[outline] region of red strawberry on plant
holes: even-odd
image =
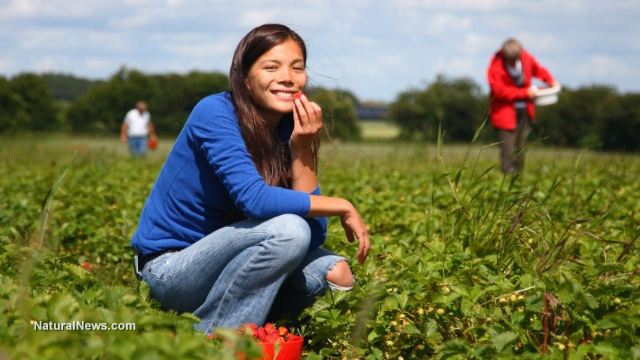
[[[92,271],[92,264],[90,262],[84,261],[86,262],[82,262],[80,265],[85,271],[90,272]]]

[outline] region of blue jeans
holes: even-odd
[[[195,328],[210,334],[215,327],[236,328],[246,323],[253,323],[262,326],[266,319],[300,311],[312,303],[315,297],[324,293],[329,286],[325,278],[328,271],[339,261],[345,259],[323,249],[308,252],[311,233],[307,221],[296,215],[287,214],[269,219],[249,219],[219,229],[181,251],[164,254],[147,263],[139,274],[142,280],[149,284],[152,297],[160,302],[164,309],[171,309],[180,312],[192,312],[202,320]]]
[[[130,151],[132,157],[143,157],[146,155],[147,147],[147,136],[141,137],[135,137],[129,136],[128,140]]]

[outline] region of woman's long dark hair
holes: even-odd
[[[258,58],[274,47],[290,39],[296,42],[300,47],[305,65],[307,57],[306,47],[301,37],[295,32],[286,26],[278,24],[265,24],[250,31],[240,42],[235,51],[230,70],[230,92],[232,96],[232,101],[238,116],[239,125],[246,146],[258,171],[268,185],[275,186],[290,187],[290,155],[288,144],[282,144],[274,130],[269,127],[267,121],[261,116],[256,103],[247,85],[247,79],[251,68]],[[319,144],[316,139],[313,145],[312,151],[314,164],[317,164],[317,156]],[[293,121],[292,113],[284,116],[282,121]]]

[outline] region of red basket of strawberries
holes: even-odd
[[[258,327],[254,324],[245,324],[237,331],[243,334],[251,335],[256,340],[263,351],[263,357],[258,360],[301,360],[303,344],[303,338],[299,336],[290,333],[286,327],[282,327],[276,328],[272,323],[268,323],[263,327]],[[236,356],[239,360],[245,357],[241,354]],[[208,337],[215,337],[215,335],[211,335]]]

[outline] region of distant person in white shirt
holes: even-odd
[[[121,141],[124,143],[128,141],[132,158],[133,157],[143,157],[146,155],[147,145],[147,137],[150,137],[151,142],[157,142],[156,134],[152,123],[150,114],[147,109],[147,104],[143,101],[138,101],[136,104],[136,108],[129,111],[128,112],[125,117],[121,129]]]

